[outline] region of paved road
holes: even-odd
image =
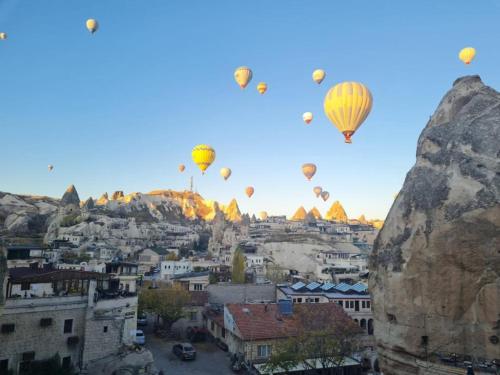
[[[228,375],[233,374],[229,367],[229,359],[226,352],[221,350],[211,343],[195,343],[193,345],[197,351],[197,358],[193,361],[182,361],[172,354],[172,348],[173,342],[168,342],[164,339],[158,338],[151,334],[146,334],[146,347],[153,353],[156,367],[160,370],[164,371],[165,375],[184,375],[188,374],[197,375]]]

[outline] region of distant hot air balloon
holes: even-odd
[[[313,119],[313,114],[310,112],[305,112],[302,117],[303,117],[303,121],[307,124],[310,124]]]
[[[7,35],[5,32],[0,32],[0,40],[6,40],[8,36]]]
[[[88,30],[91,34],[93,34],[98,30],[99,26],[98,22],[94,19],[88,19],[86,22],[86,26]]]
[[[212,164],[215,159],[216,155],[215,151],[210,145],[201,144],[194,147],[192,151],[192,158],[204,175],[207,168]]]
[[[50,164],[48,166],[48,171],[51,172],[54,168],[54,166]]]
[[[351,138],[367,117],[371,110],[372,106],[372,96],[367,87],[360,83],[354,82],[342,82],[330,89],[326,95],[324,101],[324,109],[325,113],[329,119],[337,128],[344,135],[346,143],[352,143]]]
[[[237,68],[234,74],[234,77],[238,85],[243,89],[246,87],[251,80],[253,75],[251,69],[245,66],[242,66]]]
[[[470,64],[471,62],[474,58],[476,54],[476,50],[472,47],[465,47],[467,48],[463,48],[459,53],[459,59],[466,64]]]
[[[221,168],[220,173],[224,180],[227,180],[230,176],[232,172],[230,168],[224,167],[225,168]]]
[[[302,171],[305,177],[310,181],[316,172],[317,169],[315,164],[311,163],[307,163],[302,165]]]
[[[184,172],[185,168],[185,165],[184,164],[180,164],[178,168],[180,173]]]
[[[325,71],[321,69],[317,69],[316,71],[315,69],[312,75],[313,80],[318,84],[322,84],[321,83],[324,79],[326,75]]]
[[[321,194],[322,199],[326,202],[329,198],[330,195],[329,192],[325,191],[324,190]]]
[[[267,84],[263,82],[260,82],[257,86],[258,93],[259,92],[262,96],[267,90]]]
[[[247,195],[250,199],[254,193],[254,188],[251,186],[250,186],[245,189],[246,196]]]
[[[268,217],[268,215],[266,211],[261,211],[259,214],[260,219],[263,221],[265,221]]]
[[[313,188],[313,192],[314,192],[317,198],[321,195],[322,191],[322,187],[318,186],[317,186]]]

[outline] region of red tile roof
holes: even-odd
[[[279,311],[278,304],[227,304],[226,306],[233,318],[243,340],[257,340],[281,338],[293,336],[297,333],[297,325],[298,321],[296,313],[288,316],[282,315]],[[300,311],[308,313],[311,316],[332,316],[341,321],[352,321],[342,308],[335,303],[319,303],[315,304],[302,304],[293,306],[294,311]],[[249,310],[249,313],[243,312],[245,308]]]

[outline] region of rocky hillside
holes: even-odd
[[[348,222],[348,218],[346,213],[343,207],[339,201],[335,201],[332,205],[330,209],[328,211],[325,216],[325,219],[328,220],[342,222]]]
[[[292,221],[302,221],[306,219],[307,213],[304,207],[302,206],[297,209],[297,210],[291,218]]]
[[[492,360],[499,357],[500,349],[500,115],[500,94],[482,83],[478,76],[469,76],[457,80],[450,91],[444,97],[419,138],[416,163],[407,175],[403,188],[397,197],[375,243],[371,264],[370,286],[374,301],[375,329],[381,366],[384,374],[402,374],[433,373],[432,370],[419,370],[419,360],[435,359],[438,353],[458,353]]]

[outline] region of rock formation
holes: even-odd
[[[302,221],[306,219],[307,213],[304,207],[302,205],[301,208],[300,206],[290,220],[295,221]]]
[[[96,204],[99,205],[106,205],[109,201],[108,193],[106,192],[97,200]]]
[[[402,189],[395,201],[375,243],[370,263],[370,287],[374,301],[375,331],[381,368],[384,374],[398,374],[437,373],[432,367],[422,370],[436,353],[455,353],[492,360],[500,357],[500,126],[500,94],[482,83],[478,76],[469,76],[457,80],[450,91],[444,97],[419,138],[416,163],[407,175]]]
[[[124,198],[124,194],[123,191],[115,191],[113,194],[111,199],[114,200],[118,200]]]
[[[80,203],[80,200],[78,194],[74,185],[70,185],[65,192],[60,202],[60,205],[63,206],[75,205],[79,207]]]
[[[360,224],[364,224],[364,225],[368,224],[368,222],[364,214],[363,214],[356,220],[358,220]]]
[[[315,207],[313,207],[309,212],[308,214],[310,214],[317,220],[321,220],[322,218],[322,216],[318,209]]]
[[[330,221],[334,221],[346,223],[348,222],[348,218],[346,213],[343,207],[339,201],[335,201],[331,207],[328,211],[325,216],[325,219]]]
[[[223,209],[223,211],[225,215],[226,220],[234,222],[240,222],[242,218],[236,199],[232,199],[228,206]]]
[[[92,197],[89,197],[84,203],[82,207],[84,209],[88,211],[94,209],[95,207],[94,201]]]

